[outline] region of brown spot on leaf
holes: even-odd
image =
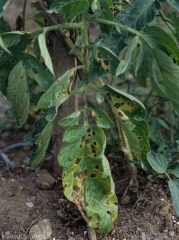
[[[86,144],[90,144],[88,143],[90,142],[87,138],[86,143]]]
[[[76,164],[80,164],[79,163],[81,160],[81,158],[77,158],[75,162]]]
[[[118,103],[117,103],[114,105],[117,109],[121,107],[122,104]]]
[[[82,136],[81,141],[83,142],[85,140],[85,136]]]
[[[96,135],[94,131],[92,131],[92,134],[95,136]]]
[[[104,64],[107,66],[109,66],[109,61],[108,60],[104,60]]]
[[[97,165],[96,164],[95,169],[99,169],[99,165]]]
[[[110,211],[106,211],[108,212],[106,213],[111,215],[111,212]]]
[[[102,58],[101,53],[99,51],[97,55],[99,57],[97,58]]]
[[[122,112],[120,112],[117,114],[121,117],[123,117],[123,116]]]
[[[80,188],[78,186],[74,185],[73,187],[73,191],[78,192],[80,191]]]
[[[93,178],[97,176],[96,175],[92,173],[90,176]]]
[[[38,70],[36,68],[32,68],[32,71],[35,73],[33,74],[38,74]]]
[[[87,132],[90,133],[91,131],[90,127],[89,129],[88,127]]]
[[[94,142],[93,141],[94,145],[98,145],[96,144],[98,143]]]

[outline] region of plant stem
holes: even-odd
[[[161,10],[160,9],[159,14],[161,18],[166,24],[172,33],[175,35],[174,31],[173,30],[170,25],[171,23],[172,25],[172,21],[171,21],[167,18],[165,16]]]
[[[31,38],[33,38],[40,34],[44,32],[59,30],[64,29],[62,30],[68,29],[83,28],[84,28],[84,23],[80,22],[81,23],[67,23],[59,24],[51,26],[44,27],[36,30],[30,34]]]
[[[23,9],[22,13],[23,17],[23,31],[25,31],[26,15],[26,8],[27,0],[24,0]]]

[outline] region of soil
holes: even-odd
[[[88,240],[90,232],[75,206],[65,199],[60,179],[53,174],[51,163],[53,160],[53,156],[50,152],[46,154],[43,164],[39,168],[31,170],[27,167],[31,150],[31,146],[26,146],[22,147],[17,147],[9,149],[6,153],[10,160],[15,163],[15,167],[8,169],[4,160],[0,156],[0,239],[29,239],[29,231],[32,226],[44,219],[49,219],[52,227],[52,236],[48,239],[55,240],[59,239],[76,240]],[[138,191],[134,189],[121,198],[119,195],[119,214],[113,230],[109,233],[105,235],[97,235],[97,240],[138,240],[136,239],[148,240],[179,239],[179,220],[173,208],[170,195],[165,181],[161,179],[153,183],[149,188],[145,189],[141,182]],[[32,128],[26,125],[24,128],[18,129],[17,127],[9,128],[0,132],[0,148],[1,150],[13,144],[22,143],[24,134],[25,136]],[[22,0],[15,0],[10,3],[5,16],[13,25],[15,20],[22,8]],[[110,162],[113,175],[116,186],[120,175],[119,163],[113,159]],[[7,103],[0,99],[0,112],[2,113]],[[14,118],[6,118],[7,121],[13,122]],[[34,29],[35,25],[28,26]],[[12,15],[10,10],[14,10]],[[96,240],[93,236],[92,240]]]

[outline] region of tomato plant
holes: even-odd
[[[136,0],[126,1],[120,0],[116,1],[110,0],[62,0],[45,1],[35,0],[31,3],[40,12],[34,16],[34,20],[41,26],[33,32],[27,32],[25,28],[25,11],[26,1],[24,1],[24,8],[20,25],[17,31],[13,31],[2,15],[9,1],[5,0],[0,3],[0,89],[12,105],[18,126],[22,126],[26,121],[30,108],[41,117],[35,124],[33,151],[30,162],[31,167],[37,166],[43,159],[51,137],[55,119],[61,105],[71,97],[77,94],[81,97],[84,106],[59,121],[59,125],[67,127],[63,136],[64,146],[59,150],[58,161],[63,168],[63,173],[62,177],[65,196],[76,205],[89,226],[103,233],[109,232],[112,228],[118,212],[118,202],[108,160],[105,156],[106,140],[104,129],[115,129],[118,141],[118,150],[123,155],[126,172],[126,179],[120,183],[126,186],[136,181],[137,172],[132,160],[136,158],[145,172],[152,174],[156,171],[170,178],[169,185],[176,210],[179,215],[179,188],[178,180],[171,180],[167,171],[169,161],[151,152],[148,135],[149,129],[145,119],[146,115],[146,109],[142,102],[130,94],[108,83],[104,83],[105,76],[113,76],[117,80],[122,79],[125,84],[127,72],[131,72],[136,80],[137,84],[144,86],[149,84],[160,97],[170,100],[178,113],[179,111],[179,49],[178,45],[179,35],[179,20],[178,16],[179,6],[179,0]],[[61,39],[71,55],[76,59],[76,66],[69,69],[58,78],[54,72],[53,61],[50,54],[50,48],[47,39],[52,31]],[[101,105],[107,104],[108,112],[88,104],[88,90],[92,90],[94,96]],[[89,28],[91,23],[97,24],[101,30],[100,35],[93,43],[90,39]],[[161,2],[165,2],[172,9],[167,17],[162,11]],[[156,24],[157,19],[163,21],[164,28]],[[174,176],[178,177],[178,164],[174,171]],[[72,87],[75,81],[75,77],[79,87]],[[158,165],[163,161],[165,166],[161,169]],[[178,156],[172,160],[176,163]],[[94,118],[93,125],[90,118]],[[59,59],[59,68],[60,62],[64,59]],[[57,50],[52,46],[53,51]]]

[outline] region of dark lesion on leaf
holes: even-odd
[[[97,176],[96,175],[92,173],[90,176],[93,178]]]
[[[101,54],[102,53],[98,52],[97,56],[100,60],[102,58]]]
[[[35,73],[33,74],[38,74],[38,70],[36,68],[32,68],[32,71]]]
[[[119,117],[123,117],[123,116],[122,112],[120,112],[118,113]]]
[[[109,211],[107,211],[107,214],[111,215],[112,213]]]
[[[74,185],[73,187],[73,191],[78,192],[80,191],[80,188],[78,186]]]
[[[81,160],[81,158],[77,158],[75,162],[76,164],[80,164],[79,163]]]
[[[82,136],[81,139],[82,143],[85,139],[85,136]]]
[[[100,168],[98,164],[97,166],[96,164],[95,169],[99,169]]]
[[[87,138],[86,143],[87,144],[91,143],[90,142]]]
[[[94,130],[93,132],[92,130],[92,135],[95,136],[96,135]]]
[[[91,131],[90,127],[89,129],[88,127],[87,132],[90,133]]]

